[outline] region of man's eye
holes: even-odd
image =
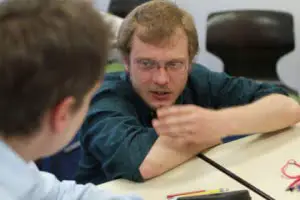
[[[155,66],[155,62],[154,62],[150,60],[140,60],[139,63],[142,67],[147,68],[151,68]]]
[[[179,69],[183,67],[183,64],[180,62],[170,62],[170,64],[169,62],[167,66],[172,69]]]
[[[142,64],[145,66],[152,66],[153,64],[153,62],[149,61],[142,61]]]
[[[174,67],[178,66],[178,62],[170,62],[168,65],[168,66],[173,67]]]

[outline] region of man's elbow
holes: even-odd
[[[280,112],[280,116],[283,120],[282,121],[283,123],[287,123],[288,126],[291,126],[299,122],[300,122],[300,106],[299,102],[295,99],[288,96],[278,94],[274,94],[269,96],[273,97],[272,102],[276,105]]]
[[[295,116],[296,115],[295,119],[296,117],[296,123],[299,123],[300,121],[300,106],[299,105],[295,112],[296,112]]]
[[[290,99],[290,103],[289,106],[290,104],[288,111],[290,118],[291,116],[292,125],[296,123],[300,122],[300,107],[299,102],[295,101],[297,100]]]
[[[145,162],[144,162],[140,165],[139,170],[141,175],[144,180],[148,180],[160,175],[163,173],[165,172],[161,170],[163,169],[158,166],[155,166],[149,163]]]

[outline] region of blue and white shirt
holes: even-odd
[[[54,176],[48,173],[39,171],[33,163],[27,163],[10,148],[10,147],[0,140],[0,199],[3,200],[142,200],[136,196],[119,196],[103,190],[91,184],[81,185],[76,184],[75,181],[65,181],[61,182]]]

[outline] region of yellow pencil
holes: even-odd
[[[176,196],[176,197],[180,198],[178,197],[189,197],[202,195],[215,194],[224,192],[227,190],[221,189],[216,189],[214,190],[207,190],[202,192],[198,192],[189,194]]]

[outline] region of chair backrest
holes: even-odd
[[[295,90],[300,91],[300,79],[297,77],[300,73],[300,69],[297,64],[300,63],[300,14],[297,0],[271,0],[273,1],[265,0],[253,0],[249,1],[231,0],[218,0],[210,1],[188,0],[175,0],[176,4],[185,9],[194,16],[195,21],[198,31],[200,46],[200,53],[195,59],[195,61],[205,65],[216,71],[222,71],[224,66],[223,62],[215,56],[208,52],[206,48],[207,30],[207,20],[209,15],[215,12],[237,11],[242,10],[258,10],[275,11],[292,14],[293,19],[295,46],[294,50],[280,58],[276,64],[277,66],[276,70],[280,80]],[[211,66],[211,64],[219,65],[217,66]]]
[[[206,46],[207,50],[222,59],[224,66],[224,71],[233,76],[242,76],[258,80],[271,81],[278,81],[279,79],[276,72],[276,64],[281,57],[294,49],[293,20],[292,16],[288,13],[275,11],[249,10],[241,10],[237,11],[233,11],[215,12],[208,17],[207,30],[207,37]]]
[[[141,4],[147,2],[151,0],[111,0],[111,2],[109,6],[109,12],[113,14],[122,18],[123,18],[136,7]]]
[[[113,14],[122,18],[123,18],[136,7],[146,2],[150,1],[152,0],[111,0],[111,2],[109,6],[109,12]],[[176,1],[174,0],[168,0],[174,2]]]

